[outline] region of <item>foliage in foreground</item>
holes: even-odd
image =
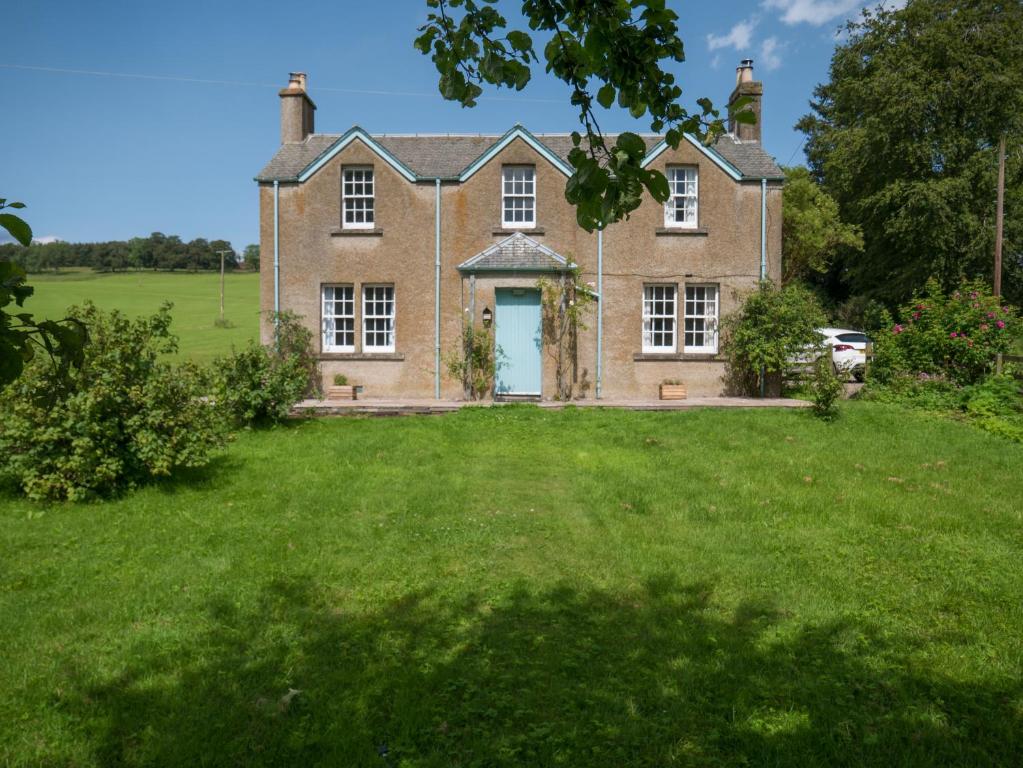
[[[902,375],[944,378],[955,384],[974,384],[993,372],[997,354],[1006,354],[1010,351],[1019,323],[1015,310],[992,295],[990,288],[982,281],[964,283],[949,295],[945,295],[936,281],[930,280],[922,294],[918,294],[899,310],[898,322],[892,323],[890,318],[875,340],[875,358],[870,372],[871,378],[882,383]]]
[[[54,379],[50,367],[39,360],[30,364],[21,378],[5,390],[0,405],[0,474],[10,479],[32,499],[78,500],[120,492],[185,467],[201,467],[209,462],[212,452],[225,441],[225,429],[219,411],[206,399],[201,372],[190,364],[173,365],[161,361],[161,355],[174,350],[177,341],[170,331],[170,304],[151,317],[132,320],[115,311],[107,313],[90,304],[70,311],[91,330],[80,368],[69,370],[61,395],[53,399]]]
[[[277,343],[268,347],[252,342],[242,350],[215,361],[213,365],[213,397],[238,426],[260,426],[278,423],[287,417],[294,404],[311,393],[319,392],[318,367],[312,345],[312,334],[294,313],[282,312],[276,316],[277,330]]]
[[[794,358],[819,355],[821,340],[815,329],[826,324],[826,318],[818,300],[810,291],[798,284],[791,284],[779,289],[768,280],[760,283],[757,290],[745,297],[740,308],[722,320],[722,349],[727,360],[729,387],[739,393],[751,395],[758,393],[765,378],[775,377],[783,372]]]
[[[26,272],[21,266],[0,254],[0,388],[21,376],[26,363],[35,358],[37,351],[43,352],[51,366],[51,377],[56,391],[64,387],[69,368],[81,366],[83,350],[88,338],[87,329],[79,320],[69,318],[59,321],[47,320],[39,321],[30,313],[22,311],[11,312],[8,308],[13,302],[20,311],[26,299],[33,294],[34,289],[26,284]],[[15,251],[22,250],[32,242],[32,229],[18,214],[0,213],[0,226],[17,239],[18,243],[6,247]],[[20,202],[10,202],[0,197],[0,210],[9,209],[20,210],[26,206]]]
[[[838,417],[837,403],[843,392],[843,385],[836,374],[830,355],[821,355],[814,364],[813,376],[810,381],[811,402],[814,414],[825,421],[831,421]]]

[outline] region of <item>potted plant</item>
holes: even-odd
[[[676,379],[665,379],[660,386],[659,391],[661,400],[683,400],[687,398],[687,389],[685,384],[682,380]]]
[[[356,390],[354,386],[349,384],[347,377],[342,374],[335,374],[333,378],[333,386],[328,386],[326,394],[328,400],[352,400],[356,399]]]

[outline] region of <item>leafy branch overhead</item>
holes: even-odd
[[[644,140],[633,132],[623,132],[609,146],[597,120],[596,107],[610,108],[616,104],[638,119],[648,115],[652,132],[663,134],[667,144],[676,149],[687,132],[709,142],[724,132],[724,122],[708,98],[698,99],[699,113],[690,113],[679,104],[682,92],[668,66],[685,61],[683,44],[678,35],[677,13],[665,7],[665,0],[521,0],[522,17],[531,31],[547,39],[542,52],[546,71],[571,87],[571,102],[578,110],[582,131],[572,132],[574,147],[568,158],[574,171],[566,186],[566,199],[576,207],[578,223],[589,231],[628,217],[642,202],[644,190],[662,204],[669,196],[669,184],[661,172],[641,167],[647,150]],[[439,88],[444,98],[473,108],[487,85],[523,90],[532,77],[532,65],[541,62],[532,34],[508,27],[508,20],[495,8],[496,0],[427,0],[428,19],[415,42],[417,50],[431,57],[440,75]],[[754,122],[748,99],[738,99],[733,105],[738,122]]]

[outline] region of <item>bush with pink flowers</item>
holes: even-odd
[[[953,383],[962,385],[977,383],[993,371],[997,354],[1010,352],[1020,321],[1014,308],[1004,304],[981,281],[967,282],[950,295],[944,295],[935,281],[929,281],[923,293],[901,308],[896,322],[875,336],[875,356],[872,377],[882,382],[904,375],[944,378]]]

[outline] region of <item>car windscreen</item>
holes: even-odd
[[[865,343],[869,342],[869,338],[865,334],[859,333],[843,333],[836,336],[838,340],[844,343]]]

